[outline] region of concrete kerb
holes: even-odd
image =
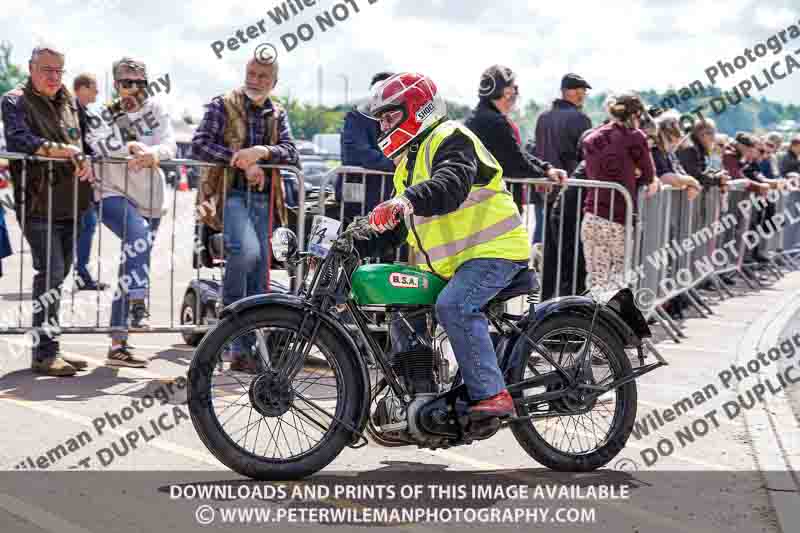
[[[791,531],[800,519],[800,509],[797,505],[797,495],[800,485],[796,476],[785,477],[785,471],[795,472],[799,466],[797,457],[800,452],[800,440],[798,436],[797,417],[792,413],[788,399],[777,397],[759,403],[755,408],[744,410],[743,415],[753,451],[756,465],[762,473],[765,486],[783,531]],[[736,364],[747,360],[764,347],[776,345],[783,332],[800,314],[800,289],[796,289],[775,302],[770,311],[761,315],[748,327],[736,353]],[[759,373],[759,383],[765,374],[772,373],[770,369]],[[791,427],[777,424],[779,418],[789,423]],[[744,383],[740,382],[736,389],[741,389]],[[795,482],[788,482],[793,477]]]

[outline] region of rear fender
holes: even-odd
[[[369,416],[370,394],[371,389],[369,373],[364,358],[351,335],[338,321],[331,316],[316,309],[305,300],[295,295],[280,293],[267,293],[247,297],[225,307],[220,314],[220,319],[231,317],[235,321],[237,316],[255,309],[267,306],[289,308],[305,314],[313,314],[327,326],[350,348],[355,356],[359,374],[361,390],[359,394],[362,403],[359,408],[360,416],[355,427],[358,429],[359,435],[354,435],[352,443],[355,443],[363,433]]]
[[[617,336],[624,347],[628,348],[641,346],[643,338],[650,337],[651,333],[639,311],[633,305],[632,293],[628,302],[627,295],[622,295],[618,301],[616,295],[608,305],[601,305],[598,312],[596,327],[603,328]],[[532,316],[528,316],[517,324],[522,331],[526,332],[547,321],[558,316],[574,316],[592,320],[597,303],[591,298],[579,296],[567,296],[548,300],[535,306]],[[523,352],[515,350],[522,336],[514,333],[498,343],[497,352],[503,373],[508,372],[518,364]],[[628,304],[634,307],[631,310]],[[638,318],[633,311],[639,314]],[[636,320],[641,317],[641,321]]]

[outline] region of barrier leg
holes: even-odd
[[[702,318],[706,318],[706,314],[697,301],[690,295],[688,290],[682,293],[686,298],[689,304],[698,314]]]
[[[680,343],[680,337],[684,336],[677,327],[671,320],[668,314],[659,306],[656,306],[653,311],[653,316],[672,339],[676,343]]]
[[[756,291],[760,290],[761,282],[757,282],[759,286],[754,285],[750,273],[745,265],[742,265],[733,272],[739,275],[745,282],[751,290]]]
[[[689,298],[690,302],[694,301],[698,306],[702,307],[705,312],[709,315],[714,315],[713,311],[707,304],[703,298],[695,288],[689,288],[686,293],[688,298]]]
[[[721,302],[726,296],[731,298],[735,296],[726,285],[721,281],[719,277],[715,272],[710,275],[712,282],[715,286]]]

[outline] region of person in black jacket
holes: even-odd
[[[586,268],[582,245],[576,231],[581,225],[581,210],[578,205],[578,189],[568,190],[555,201],[555,195],[547,195],[551,201],[547,224],[547,236],[542,235],[544,260],[547,264],[542,273],[542,299],[573,294],[581,294],[585,289]],[[561,81],[562,98],[554,101],[551,109],[539,115],[536,126],[536,141],[532,148],[536,156],[559,168],[564,168],[572,177],[582,159],[579,143],[583,135],[592,128],[591,120],[581,109],[590,85],[581,77],[575,74],[566,74]],[[562,245],[560,277],[558,270],[558,250],[559,238]],[[545,226],[543,214],[536,218],[537,225]],[[574,260],[576,243],[578,248],[576,265]],[[563,212],[564,222],[559,223]]]
[[[791,139],[789,148],[784,156],[780,159],[780,175],[785,178],[790,180],[791,190],[787,199],[787,208],[796,220],[800,215],[800,211],[797,207],[797,203],[800,203],[800,192],[797,188],[800,183],[800,134]],[[787,225],[784,230],[784,239],[783,246],[786,251],[794,248],[800,244],[800,223],[796,223]]]
[[[562,169],[528,154],[523,150],[518,131],[508,116],[516,104],[519,94],[516,76],[510,68],[494,64],[482,74],[479,91],[479,103],[465,123],[468,128],[473,131],[500,164],[506,177],[521,178],[541,178],[546,176],[555,181],[562,182],[568,177]],[[513,193],[515,202],[522,213],[523,205],[528,203],[524,188],[518,184],[508,184]]]

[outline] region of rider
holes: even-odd
[[[395,197],[376,206],[370,214],[370,226],[383,236],[376,237],[384,244],[396,246],[406,239],[418,266],[450,281],[437,299],[435,310],[439,321],[447,333],[472,402],[469,416],[476,419],[514,414],[514,404],[505,384],[488,330],[488,321],[481,309],[527,267],[530,255],[529,239],[518,210],[502,179],[502,168],[473,132],[459,123],[447,120],[445,102],[433,81],[423,74],[400,73],[374,88],[367,106],[369,114],[381,123],[379,145],[386,156],[395,160],[397,167],[394,178]],[[411,228],[399,223],[410,216]]]

